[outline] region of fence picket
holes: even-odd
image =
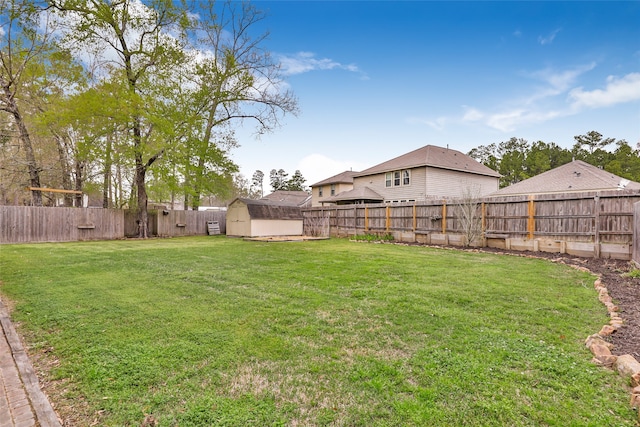
[[[627,190],[579,193],[501,197],[497,198],[485,197],[476,200],[478,228],[483,230],[483,238],[476,246],[514,247],[530,250],[560,251],[574,252],[578,255],[583,256],[631,258],[633,247],[638,252],[638,241],[640,192]],[[314,217],[317,211],[328,217],[329,235],[342,237],[368,233],[379,234],[390,232],[395,234],[397,240],[414,241],[429,241],[428,236],[439,236],[437,242],[465,241],[454,236],[463,234],[465,221],[461,217],[463,200],[431,200],[423,202],[408,204],[381,204],[361,205],[355,210],[353,205],[313,207],[304,211],[305,219]]]

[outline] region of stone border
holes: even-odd
[[[601,277],[598,276],[594,283],[594,287],[598,293],[600,301],[606,306],[610,319],[609,323],[603,326],[599,332],[588,337],[585,342],[586,347],[590,350],[594,357],[592,361],[598,365],[608,368],[615,369],[622,377],[630,377],[630,384],[632,388],[630,403],[631,407],[638,411],[638,420],[640,420],[640,363],[632,355],[628,354],[620,356],[613,355],[611,352],[613,345],[605,341],[603,338],[612,334],[620,328],[624,323],[618,312],[619,308],[614,304],[608,290],[602,282]],[[593,274],[587,267],[571,266],[573,268]]]

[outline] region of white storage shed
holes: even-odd
[[[237,198],[229,204],[226,216],[226,236],[245,237],[291,236],[301,236],[303,232],[303,218],[301,208],[295,205],[261,199],[257,200],[241,198]]]

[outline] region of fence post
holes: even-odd
[[[534,238],[535,224],[535,218],[534,216],[535,212],[534,195],[529,195],[528,210],[528,238],[531,240],[535,239]]]
[[[369,231],[369,221],[368,210],[368,206],[365,206],[365,210],[364,211],[365,215],[364,220],[365,233],[368,233]]]
[[[594,258],[600,258],[601,251],[600,244],[600,196],[598,193],[594,198],[594,220],[595,224],[594,237]]]
[[[357,204],[354,204],[353,213],[353,224],[354,236],[356,236],[358,235],[357,226]]]
[[[640,202],[638,202],[633,205],[634,209],[633,236],[633,243],[632,260],[635,264],[637,268],[640,268]]]
[[[413,209],[413,219],[412,226],[412,230],[414,233],[417,227],[417,207],[415,203],[414,202]]]
[[[386,207],[386,219],[385,223],[386,231],[388,234],[390,227],[390,207],[388,204]]]
[[[486,202],[483,201],[481,204],[481,232],[482,244],[483,246],[487,246],[487,240],[485,236],[486,234]]]
[[[447,222],[446,217],[447,219],[447,207],[446,200],[443,200],[442,211],[442,233],[445,234],[446,234],[446,230]]]

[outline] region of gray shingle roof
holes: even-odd
[[[345,171],[338,174],[311,185],[311,187],[315,187],[323,185],[343,183],[352,184],[354,175],[358,174],[358,172],[350,171]]]
[[[268,219],[291,220],[299,220],[303,219],[302,215],[302,211],[300,207],[295,205],[262,199],[259,200],[243,198],[239,198],[234,200],[231,204],[240,201],[246,204],[251,219]]]
[[[359,177],[398,170],[425,166],[471,173],[495,177],[500,177],[499,173],[478,162],[469,156],[459,151],[447,148],[444,148],[431,145],[428,145],[372,167],[354,175]]]
[[[292,191],[278,190],[263,197],[262,200],[269,200],[275,202],[280,202],[280,204],[290,204],[298,206],[302,206],[307,205],[311,198],[311,195],[304,191]]]
[[[582,161],[576,160],[525,180],[494,192],[489,196],[500,196],[529,194],[575,192],[613,190],[622,189],[620,185],[623,178]],[[629,181],[623,189],[630,190],[640,190],[640,183]]]
[[[322,200],[322,202],[332,202],[354,200],[375,200],[382,201],[385,199],[373,190],[368,187],[361,187],[359,188],[355,188],[351,190],[342,192],[336,195]]]

